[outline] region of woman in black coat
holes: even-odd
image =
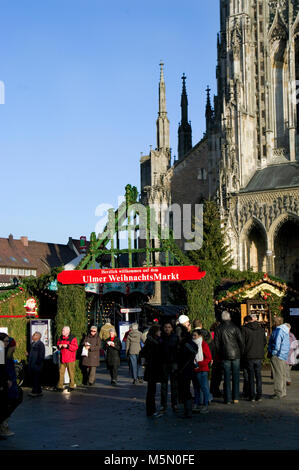
[[[109,370],[111,378],[111,385],[116,386],[117,384],[118,369],[120,365],[120,359],[121,343],[119,339],[116,335],[115,329],[110,329],[109,332],[110,336],[104,343],[104,348],[106,351],[106,357],[107,369]]]
[[[82,364],[84,371],[84,383],[90,385],[90,386],[94,385],[96,377],[96,369],[100,363],[100,355],[101,341],[98,334],[96,326],[92,326],[89,333],[85,337],[83,341],[83,345],[88,351],[88,356],[83,356],[82,360]]]
[[[160,326],[154,325],[149,330],[145,344],[139,354],[139,358],[145,358],[145,367],[144,380],[148,382],[146,400],[146,412],[147,416],[154,416],[159,417],[160,413],[156,412],[156,405],[155,401],[156,389],[156,384],[162,382],[162,373],[161,356],[162,352],[161,333]]]

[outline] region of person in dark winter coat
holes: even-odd
[[[161,407],[160,411],[165,411],[167,407],[168,384],[168,380],[170,377],[171,393],[171,402],[173,411],[177,411],[178,397],[178,344],[179,340],[177,335],[174,333],[172,323],[164,323],[163,329],[161,337],[162,341],[162,354],[161,358],[162,362],[162,376],[163,374],[161,385]]]
[[[23,393],[21,388],[17,384],[13,355],[16,345],[15,340],[4,333],[0,333],[0,340],[4,348],[4,358],[2,354],[0,369],[0,437],[9,437],[16,434],[10,430],[8,424],[8,419],[14,411],[23,401]]]
[[[176,329],[176,333],[179,337],[178,369],[178,388],[179,402],[184,404],[184,418],[192,418],[192,397],[190,389],[191,381],[194,371],[194,359],[198,350],[198,346],[193,342],[191,332],[191,325],[189,319],[186,315],[181,315],[179,318],[179,324]]]
[[[162,350],[161,339],[161,331],[160,326],[155,325],[150,328],[144,345],[139,354],[139,358],[145,358],[145,367],[144,380],[148,383],[147,387],[146,404],[146,413],[148,417],[152,416],[157,417],[161,417],[161,413],[157,412],[155,399],[157,383],[161,383],[162,379],[161,354]]]
[[[101,340],[97,331],[97,326],[91,326],[90,331],[85,337],[83,341],[83,345],[88,351],[88,356],[83,356],[82,361],[82,365],[84,369],[84,383],[87,385],[92,386],[95,384],[96,376],[96,369],[100,363],[100,358]]]
[[[192,339],[191,330],[191,325],[188,316],[184,315],[180,315],[178,319],[178,323],[175,330],[175,334],[178,336],[179,342],[178,340],[179,348],[185,343],[186,339],[190,340],[191,337]]]
[[[223,372],[222,367],[222,362],[216,349],[215,340],[215,333],[216,329],[220,326],[220,322],[216,321],[210,328],[211,333],[213,346],[213,350],[211,350],[213,361],[211,372],[210,392],[214,399],[216,397],[221,397],[220,384],[221,386]]]
[[[41,376],[45,357],[45,346],[41,339],[41,332],[35,332],[32,336],[32,340],[31,347],[28,359],[28,371],[31,377],[32,381],[32,392],[28,394],[32,397],[42,396],[41,380]]]
[[[231,320],[229,312],[225,311],[222,314],[222,324],[215,330],[215,342],[216,350],[221,359],[224,373],[224,402],[228,404],[233,400],[234,404],[239,402],[240,365],[240,361],[243,351],[243,341],[241,331]],[[231,373],[232,375],[232,388],[231,385]]]
[[[132,325],[132,329],[129,333],[126,340],[126,352],[129,362],[129,367],[131,375],[133,379],[133,384],[137,384],[137,381],[141,383],[143,382],[142,375],[142,369],[138,355],[141,349],[141,343],[142,333],[138,329],[138,325],[139,324],[135,323]]]
[[[261,401],[262,393],[262,378],[261,373],[262,363],[264,356],[264,351],[266,344],[266,339],[265,332],[262,326],[258,323],[256,315],[252,315],[249,321],[243,326],[242,333],[244,344],[244,366],[246,369],[248,374],[249,392],[248,401]],[[255,392],[255,387],[254,378],[256,382],[256,395]]]
[[[107,369],[109,370],[111,378],[111,385],[115,386],[117,385],[118,369],[120,365],[120,358],[121,344],[120,340],[117,336],[114,328],[110,328],[109,333],[110,337],[104,341],[104,348],[106,351],[106,359]]]
[[[246,367],[244,356],[241,359],[240,365],[240,369],[243,370],[243,397],[246,399],[248,399],[250,395],[250,389],[248,375],[248,370]],[[242,335],[243,337],[243,328],[250,322],[252,317],[250,315],[246,315],[243,320]]]

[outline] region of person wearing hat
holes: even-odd
[[[181,343],[184,343],[186,339],[190,339],[192,338],[191,333],[191,326],[190,322],[189,317],[183,314],[179,316],[178,320],[178,324],[176,327],[175,334],[178,336],[179,340],[179,345],[181,345]]]
[[[83,341],[83,346],[88,350],[88,355],[82,357],[82,365],[84,368],[84,383],[87,385],[92,386],[95,384],[96,376],[96,369],[100,363],[100,355],[101,341],[98,334],[96,326],[91,326],[90,331],[85,337]]]
[[[107,338],[104,344],[104,348],[106,352],[106,360],[107,368],[110,374],[111,378],[111,385],[115,386],[117,385],[118,369],[120,365],[120,359],[121,343],[119,339],[116,334],[115,328],[109,328],[109,338]]]

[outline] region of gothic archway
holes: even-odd
[[[247,270],[252,269],[254,272],[267,271],[267,263],[266,259],[267,245],[267,235],[265,229],[261,223],[257,219],[252,219],[247,225],[244,229],[242,239],[242,247],[243,269]]]
[[[298,285],[299,279],[299,221],[294,219],[289,219],[279,226],[275,234],[274,240],[275,266],[275,274],[287,282],[290,282]]]

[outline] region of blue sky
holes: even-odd
[[[5,104],[0,106],[1,212],[0,237],[7,237],[11,232],[16,238],[27,235],[32,240],[66,243],[69,236],[76,238],[94,232],[98,219],[94,211],[100,203],[109,203],[116,207],[118,197],[124,194],[125,185],[129,183],[139,188],[139,153],[148,154],[150,144],[155,148],[158,104],[159,63],[162,58],[165,65],[166,96],[173,154],[177,156],[177,131],[180,113],[181,78],[183,71],[187,76],[187,88],[189,104],[189,118],[192,122],[193,144],[199,141],[205,129],[204,115],[207,83],[216,93],[216,45],[219,28],[219,0],[181,0],[113,0],[109,2],[102,0],[1,0],[0,41],[0,80],[5,84]]]

